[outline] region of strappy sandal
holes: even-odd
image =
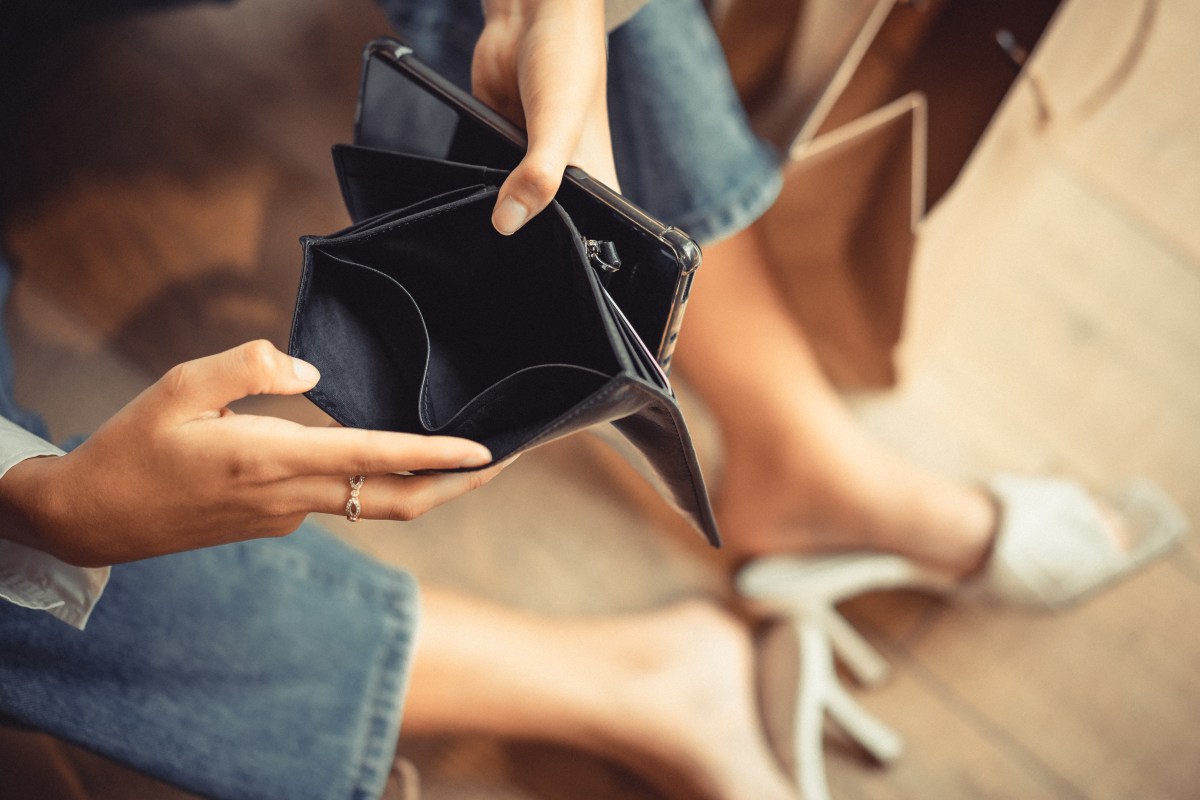
[[[1101,500],[1123,523],[1130,539],[1123,543],[1114,539],[1112,525],[1099,502],[1077,484],[1066,480],[1000,475],[986,484],[1000,507],[999,526],[988,561],[977,575],[963,582],[918,565],[900,555],[878,552],[856,552],[815,556],[769,556],[750,561],[736,576],[737,591],[758,611],[793,626],[800,648],[801,678],[794,717],[794,760],[799,785],[807,800],[829,800],[822,748],[823,725],[826,715],[882,764],[898,758],[904,746],[900,735],[859,706],[841,684],[835,668],[838,660],[861,685],[874,686],[886,678],[890,664],[837,612],[836,604],[866,592],[903,588],[923,590],[960,600],[1056,611],[1086,598],[1161,556],[1179,542],[1189,526],[1182,512],[1157,486],[1137,480]]]

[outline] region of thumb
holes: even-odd
[[[283,353],[267,340],[255,340],[220,353],[180,364],[172,368],[154,387],[187,414],[219,411],[233,401],[249,396],[262,394],[295,395],[311,389],[321,378],[318,370],[306,362]]]
[[[544,209],[554,197],[561,183],[567,163],[567,156],[564,148],[552,145],[536,147],[531,136],[529,150],[526,156],[501,185],[492,217],[493,226],[501,233],[507,235],[514,233],[530,219]]]

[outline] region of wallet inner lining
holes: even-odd
[[[416,317],[426,334],[428,359],[419,393],[419,416],[424,429],[439,430],[450,424],[463,424],[471,414],[482,414],[497,395],[526,394],[522,385],[558,380],[579,390],[551,396],[567,402],[578,393],[577,401],[619,369],[613,346],[594,299],[597,288],[568,222],[557,214],[541,214],[513,237],[500,236],[490,225],[495,190],[405,220],[391,221],[376,230],[358,228],[352,236],[317,243],[318,253],[327,257],[323,269],[353,270],[355,266],[376,271],[391,282],[374,281],[368,296],[351,301],[356,305],[386,306],[397,317]],[[390,349],[388,361],[401,361],[411,375],[414,364]],[[392,322],[407,331],[410,345],[413,332],[408,318]],[[399,381],[411,399],[413,380]],[[381,325],[380,313],[371,313],[372,325]]]

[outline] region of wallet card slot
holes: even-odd
[[[568,364],[546,364],[526,368],[506,377],[474,398],[441,426],[425,429],[430,433],[458,436],[480,442],[489,448],[495,459],[504,459],[545,426],[547,420],[557,418],[588,398],[610,380],[610,376],[595,370]]]
[[[482,184],[477,184],[446,192],[376,216],[358,222],[334,234],[333,237],[343,237],[370,230],[382,225],[433,210],[486,191],[488,187]]]
[[[420,413],[426,429],[440,429],[489,389],[525,369],[550,365],[566,365],[610,376],[619,369],[613,342],[597,310],[598,289],[574,230],[554,205],[511,237],[496,233],[490,222],[495,190],[348,237],[323,241],[322,247],[345,261],[373,265],[409,292],[420,314],[429,338],[429,358],[421,394]]]
[[[333,148],[334,161],[346,206],[355,222],[419,202],[429,197],[480,184],[499,186],[508,175],[503,171],[479,166],[352,145],[341,144]]]
[[[340,259],[313,244],[308,247],[308,271],[293,330],[291,353],[315,365],[323,378],[307,395],[336,420],[351,427],[416,432],[421,428],[417,402],[428,361],[429,341],[419,309],[410,294],[390,277],[370,267]]]
[[[672,393],[668,379],[661,367],[632,327],[621,309],[606,290],[602,288],[601,293],[605,303],[611,312],[614,326],[619,333],[631,366],[639,377],[651,384],[667,392]]]

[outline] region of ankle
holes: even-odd
[[[899,553],[921,564],[961,580],[977,572],[987,561],[998,524],[998,510],[992,497],[987,491],[975,485],[955,482],[938,477],[926,480],[908,493],[907,512],[895,525],[880,527],[875,543],[876,549]]]
[[[823,460],[813,459],[811,450],[774,444],[760,448],[730,446],[727,473],[718,494],[718,514],[732,553],[738,558],[784,553],[807,553],[865,549],[896,553],[960,579],[978,570],[987,561],[999,514],[991,495],[983,488],[928,472],[872,445],[847,439],[837,449],[825,447]]]

